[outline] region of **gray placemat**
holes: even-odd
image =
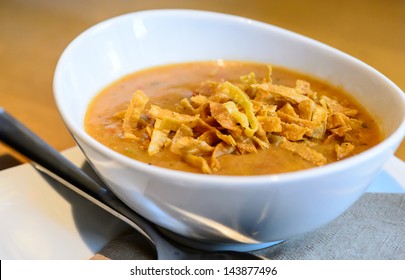
[[[316,259],[316,260],[323,259],[330,260],[339,259],[386,260],[401,259],[405,260],[405,194],[394,194],[366,193],[347,212],[330,223],[317,230],[286,241],[273,247],[262,250],[259,253],[264,255],[271,259],[303,260]]]
[[[330,223],[312,232],[290,239],[272,247],[253,252],[272,259],[289,260],[333,260],[337,259],[354,260],[389,260],[400,259],[405,260],[405,194],[366,193],[345,213]],[[135,232],[124,234],[106,246],[94,259],[152,259],[154,255],[151,249],[143,237]]]

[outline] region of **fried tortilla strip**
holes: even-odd
[[[254,112],[252,103],[248,95],[236,86],[227,81],[219,85],[219,90],[229,95],[233,101],[242,107],[244,111],[248,121],[248,126],[244,126],[244,133],[249,137],[253,136],[256,131],[257,131],[259,124]],[[232,104],[230,101],[224,104]],[[233,109],[232,112],[237,113]],[[227,107],[227,108],[229,112],[229,108]]]
[[[279,110],[277,113],[278,117],[285,123],[294,124],[302,127],[307,128],[306,135],[313,138],[319,139],[323,138],[324,134],[326,130],[327,115],[327,111],[321,106],[317,105],[315,108],[313,115],[312,120],[303,119],[298,117],[294,117],[283,112]]]
[[[238,130],[229,131],[230,134],[233,138],[235,140],[237,149],[240,154],[257,153],[257,150],[251,138],[246,136],[243,131],[239,128]]]
[[[208,125],[212,127],[216,127],[219,126],[218,122],[213,117],[209,115],[207,115],[203,120],[200,116],[200,122],[204,122],[207,126]],[[199,127],[199,125],[196,126]]]
[[[186,136],[192,137],[193,135],[193,129],[185,125],[181,125],[171,140],[171,145],[177,141],[179,139]]]
[[[175,140],[177,141],[172,141],[170,148],[171,152],[172,152],[179,155],[189,154],[198,155],[209,155],[213,152],[214,148],[204,141],[197,139],[194,138],[190,136],[184,136],[182,137]]]
[[[198,114],[197,110],[192,106],[189,100],[190,99],[184,98],[182,99],[181,99],[177,107],[176,107],[178,112],[181,113],[189,115],[194,115]]]
[[[357,130],[363,128],[363,121],[362,121],[358,119],[353,118],[349,118],[349,123],[350,127],[354,130]]]
[[[183,117],[178,118],[174,117],[172,118],[168,117],[164,117],[161,121],[158,127],[156,127],[157,129],[166,130],[177,131],[181,125],[185,125],[191,128],[194,128],[199,122],[199,115],[191,116],[188,118],[182,116],[189,116],[187,115],[180,115]]]
[[[125,138],[134,139],[140,139],[134,135],[134,131],[136,131],[136,128],[141,115],[146,105],[149,100],[147,96],[141,91],[137,90],[133,95],[130,101],[130,103],[124,114],[122,126]]]
[[[254,98],[255,96],[255,89],[250,86],[253,84],[257,84],[255,73],[252,72],[247,75],[241,76],[240,79],[242,83],[242,85],[240,85],[240,87],[250,98]]]
[[[328,115],[328,111],[321,106],[317,104],[313,113],[312,117],[312,121],[316,123],[316,125],[308,135],[311,137],[318,139],[322,139],[324,136],[326,131]]]
[[[270,143],[269,143],[267,138],[266,140],[268,141],[265,141],[256,136],[253,136],[251,139],[259,145],[261,149],[269,149],[270,147]]]
[[[217,137],[229,145],[235,146],[236,144],[236,142],[234,138],[230,135],[222,133],[220,130],[204,121],[200,119],[198,124],[195,128],[196,131],[202,132],[202,134],[207,131],[213,131]],[[236,128],[237,130],[241,130],[237,127]]]
[[[256,77],[254,72],[252,72],[246,75],[244,75],[240,77],[240,81],[245,85],[247,86],[251,86],[253,84],[257,84]]]
[[[316,103],[309,100],[304,100],[298,104],[298,113],[299,117],[303,119],[312,120],[313,115],[316,108]]]
[[[207,162],[201,155],[211,155],[215,148],[209,145],[204,141],[197,139],[195,139],[190,136],[181,136],[184,134],[189,134],[187,130],[183,131],[181,127],[173,139],[171,143],[170,149],[172,153],[180,155],[183,160],[189,164],[197,167],[201,168],[202,172],[211,175],[212,171]]]
[[[253,110],[255,114],[256,118],[257,117],[259,112],[261,112],[264,106],[264,104],[263,103],[252,99],[251,102],[253,106]]]
[[[170,140],[168,137],[169,131],[164,131],[156,129],[154,129],[152,133],[152,135],[150,143],[148,147],[148,154],[151,156],[161,151],[163,148]]]
[[[182,154],[181,157],[183,160],[192,166],[194,166],[200,168],[204,174],[211,174],[212,172],[212,171],[206,160],[203,157],[190,154]]]
[[[272,67],[271,65],[267,65],[266,77],[265,78],[265,83],[267,83],[271,84],[272,82]]]
[[[157,119],[155,122],[153,131],[152,133],[150,142],[147,151],[150,156],[152,156],[162,150],[164,146],[171,142],[169,137],[168,137],[170,130],[163,130],[155,128],[160,126],[160,124],[161,120]]]
[[[312,91],[310,88],[310,83],[306,81],[298,79],[297,81],[296,79],[296,85],[295,89],[297,93],[302,94],[307,96],[313,100],[316,100],[317,98],[317,93]]]
[[[183,124],[192,127],[196,126],[198,122],[199,115],[195,115],[191,116],[186,114],[181,114],[167,109],[163,109],[160,107],[155,105],[151,105],[148,114],[154,118],[160,119],[159,126],[154,126],[158,129],[176,130]]]
[[[217,93],[217,83],[212,81],[208,81],[201,83],[200,87],[195,90],[193,94],[193,96],[203,96],[208,97],[212,96]]]
[[[131,140],[133,140],[140,141],[141,139],[142,138],[130,132],[124,132],[123,134],[124,138]]]
[[[259,128],[255,135],[253,136],[256,137],[261,140],[267,143],[269,143],[269,140],[267,136],[268,132],[265,131],[260,124],[259,122]]]
[[[217,171],[220,169],[220,164],[217,158],[223,155],[230,154],[231,154],[235,151],[236,147],[234,146],[227,145],[222,142],[217,145],[216,146],[211,156],[211,161],[210,168],[211,166],[212,170]]]
[[[198,139],[204,141],[211,146],[215,146],[219,141],[222,141],[231,146],[236,146],[236,142],[231,135],[227,135],[220,132],[218,129],[213,128],[210,130],[206,131],[197,138]]]
[[[350,119],[345,114],[337,112],[335,112],[328,115],[327,124],[327,129],[331,129],[347,125],[350,123]]]
[[[257,153],[257,149],[252,140],[250,139],[252,138],[247,138],[246,141],[242,142],[237,142],[236,146],[240,154],[244,154]]]
[[[292,103],[286,102],[288,103],[285,103],[283,107],[276,112],[281,112],[287,115],[289,115],[295,118],[300,118],[298,114],[296,113],[294,107],[290,104]]]
[[[299,118],[300,117],[294,117],[283,112],[279,111],[277,111],[277,115],[281,120],[282,121],[287,123],[294,124],[311,129],[313,129],[317,127],[317,123],[313,121]]]
[[[210,112],[212,117],[224,128],[231,130],[235,130],[237,126],[229,111],[227,109],[225,105],[220,103],[214,102],[209,102]]]
[[[156,105],[151,105],[151,106],[148,112],[151,117],[160,119],[167,118],[177,119],[177,120],[186,122],[189,121],[194,120],[195,116],[191,116],[186,114],[182,114],[168,109],[164,109]]]
[[[203,111],[209,104],[209,100],[207,96],[201,95],[195,95],[191,97],[190,96],[190,100],[195,109],[199,112]]]
[[[267,132],[271,133],[276,132],[281,132],[282,130],[281,121],[279,117],[275,116],[259,116],[258,119],[262,129]]]
[[[260,104],[259,109],[260,110],[256,110],[256,116],[265,116],[263,117],[270,116],[276,116],[277,105],[269,104],[262,103],[254,100],[252,103],[258,103]]]
[[[358,111],[355,109],[346,108],[337,101],[324,95],[320,98],[320,103],[325,107],[329,109],[332,113],[342,113],[347,116],[349,117],[353,117],[357,115]]]
[[[217,136],[215,130],[210,130],[206,131],[199,136],[198,137],[197,139],[205,142],[209,145],[212,146],[216,146],[220,140]]]
[[[291,142],[287,140],[285,140],[279,143],[279,147],[283,148],[297,154],[298,155],[304,159],[312,163],[317,166],[321,166],[326,164],[327,162],[325,156],[309,147],[306,144],[297,142]]]
[[[236,104],[232,101],[229,101],[223,104],[224,107],[232,118],[241,125],[244,130],[244,131],[248,129],[249,129],[249,121],[247,115],[239,111],[239,110]],[[237,129],[235,128],[237,127],[233,127],[233,130]]]
[[[275,101],[273,94],[272,94],[268,91],[263,90],[260,86],[262,84],[255,84],[251,86],[254,91],[255,89],[255,96],[253,100],[265,104],[271,104],[273,105]]]
[[[298,93],[297,92],[294,88],[287,87],[287,86],[271,84],[267,83],[262,83],[264,84],[253,85],[256,87],[265,91],[267,91],[271,93],[275,98],[277,100],[289,101],[293,104],[298,104],[305,100],[312,100],[308,97],[302,94]]]
[[[330,131],[334,134],[341,137],[345,136],[347,132],[351,131],[353,129],[350,126],[346,125],[342,126],[339,126],[341,127],[331,129]]]
[[[331,134],[324,139],[323,142],[325,144],[329,144],[335,142],[339,139],[339,135],[338,137],[337,135],[332,133],[333,134]]]
[[[200,114],[200,118],[204,120],[207,118],[209,109],[209,100],[206,96],[200,95],[195,95],[197,96],[192,96],[190,99],[191,103],[195,109],[196,111],[196,112]]]
[[[296,79],[296,84],[295,89],[297,93],[305,95],[308,95],[308,93],[312,92],[310,88],[310,83],[306,81],[298,79],[297,81]]]
[[[350,155],[353,151],[355,147],[354,145],[348,142],[345,142],[340,145],[335,145],[335,149],[338,161]]]
[[[183,138],[184,137],[193,137],[193,129],[185,125],[181,125],[171,140],[170,145],[170,150],[171,152],[177,154],[181,154],[175,149],[177,149],[176,145],[177,141]]]
[[[356,119],[347,117],[345,114],[341,113],[333,113],[328,116],[327,128],[334,134],[341,137],[346,136],[349,131],[361,129],[362,127],[362,122]]]
[[[304,135],[307,133],[308,129],[304,127],[299,126],[299,125],[282,122],[281,121],[282,130],[280,133],[280,135],[284,136],[287,140],[292,141],[296,141],[303,140]]]
[[[224,103],[228,101],[230,101],[230,97],[226,94],[222,93],[217,93],[213,95],[208,98],[209,100],[210,101],[220,103]]]
[[[220,132],[219,130],[215,129],[215,132],[218,138],[225,142],[227,144],[232,146],[236,146],[236,144],[237,144],[235,140],[231,135],[227,135]]]

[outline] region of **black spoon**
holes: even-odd
[[[0,107],[0,140],[20,153],[30,159],[42,168],[42,170],[86,198],[125,222],[146,236],[151,242],[155,246],[158,259],[179,259],[177,260],[195,259],[254,260],[263,259],[265,258],[246,252],[224,251],[205,251],[189,247],[171,240],[159,230],[157,226],[135,212],[120,200],[107,186],[95,181],[82,170],[69,161],[56,150],[36,135],[21,123]]]

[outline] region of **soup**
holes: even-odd
[[[85,128],[88,134],[115,151],[148,164],[182,171],[222,175],[259,175],[289,172],[321,166],[355,155],[379,143],[383,139],[379,127],[363,107],[342,90],[317,79],[285,69],[257,63],[219,60],[206,62],[194,62],[154,67],[125,76],[102,90],[91,103],[85,117]]]

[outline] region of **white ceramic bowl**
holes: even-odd
[[[244,18],[209,12],[186,10],[152,10],[123,15],[98,24],[78,36],[66,49],[59,60],[54,77],[54,89],[57,106],[68,128],[87,157],[116,194],[131,207],[160,226],[182,236],[217,245],[239,245],[243,249],[251,249],[289,238],[315,229],[329,222],[343,213],[361,196],[381,169],[385,161],[392,156],[405,134],[405,108],[404,93],[381,73],[356,59],[326,45],[274,26]],[[126,74],[152,66],[189,61],[216,60],[214,59],[256,61],[282,66],[312,75],[344,88],[363,104],[379,122],[386,136],[382,143],[359,155],[323,167],[302,171],[277,175],[240,177],[201,175],[164,169],[139,162],[119,154],[97,142],[84,131],[83,122],[86,109],[90,101],[102,88]]]

